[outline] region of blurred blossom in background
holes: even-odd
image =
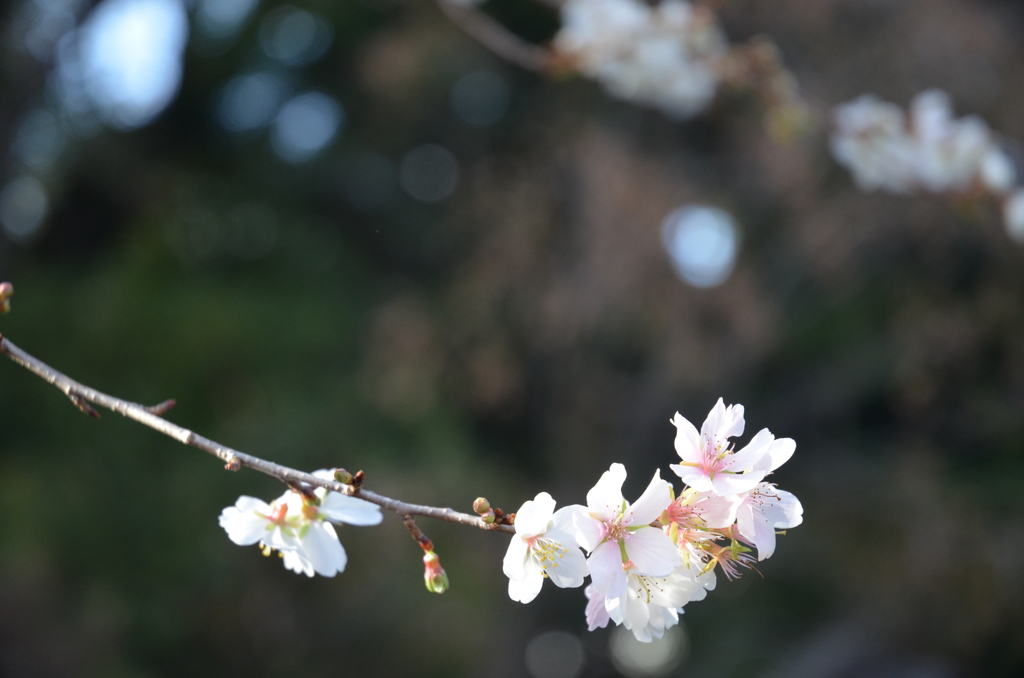
[[[0,276],[19,290],[0,333],[81,382],[136,402],[178,401],[167,417],[220,442],[296,468],[364,468],[369,488],[410,501],[467,510],[480,494],[508,511],[546,490],[562,505],[578,503],[612,461],[631,468],[624,495],[638,496],[648,475],[674,462],[672,414],[699,419],[719,397],[747,406],[749,428],[796,440],[795,457],[772,478],[802,499],[806,524],[779,539],[773,559],[693,606],[660,642],[641,644],[625,629],[587,630],[581,591],[546,587],[529,607],[509,601],[501,564],[507,537],[423,521],[452,584],[442,597],[423,590],[421,552],[397,519],[343,535],[349,566],[333,581],[289,576],[276,561],[227,544],[216,516],[240,495],[277,496],[280,484],[251,472],[225,473],[215,461],[117,417],[83,418],[58,392],[4,360],[0,371],[0,676],[313,675],[575,678],[698,676],[705,678],[1016,678],[1024,673],[1024,302],[1024,207],[1019,148],[1024,139],[1024,5],[960,0],[726,2],[567,0],[559,9],[529,0],[493,0],[478,7],[540,51],[545,73],[523,69],[475,42],[432,2],[281,0],[14,0],[0,9]],[[809,124],[778,101],[804,96]]]

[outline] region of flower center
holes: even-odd
[[[564,557],[568,550],[560,542],[546,538],[536,537],[528,541],[534,559],[545,570],[558,567],[558,561]]]

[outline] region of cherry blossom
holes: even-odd
[[[686,419],[677,412],[672,422],[678,428],[674,446],[683,463],[670,466],[672,470],[688,485],[700,492],[712,492],[720,496],[734,495],[750,490],[770,472],[786,461],[793,453],[796,444],[790,439],[777,439],[766,429],[762,429],[742,450],[734,451],[728,441],[732,437],[741,435],[745,425],[742,405],[725,406],[720,398],[705,421],[700,432]]]
[[[778,488],[772,483],[761,483],[743,497],[738,509],[737,520],[737,529],[742,538],[756,547],[759,561],[769,558],[774,552],[776,541],[775,529],[786,529],[796,527],[802,523],[802,505],[794,495]]]
[[[649,524],[660,516],[672,500],[668,483],[656,472],[645,492],[632,506],[622,496],[621,487],[627,475],[623,464],[614,463],[588,493],[586,509],[575,513],[574,520],[578,544],[591,554],[587,562],[593,583],[602,594],[609,598],[616,598],[625,592],[627,585],[626,570],[647,576],[664,577],[672,573],[680,559],[676,547],[662,530]]]
[[[561,5],[562,27],[553,44],[563,54],[571,58],[582,73],[599,81],[611,95],[658,108],[672,118],[688,118],[703,112],[712,102],[719,85],[718,63],[728,51],[728,42],[709,11],[682,0],[666,0],[654,6],[635,0],[568,0]]]
[[[265,554],[276,551],[280,553],[286,569],[312,577],[314,573],[329,577],[343,571],[347,564],[347,555],[331,522],[359,525],[374,525],[381,522],[382,516],[379,507],[363,500],[318,488],[308,496],[290,489],[270,504],[252,497],[241,496],[234,506],[225,508],[218,521],[233,542],[240,545],[249,545],[259,543]],[[331,471],[321,470],[313,474],[323,478],[331,478]]]
[[[573,519],[574,515],[584,507],[578,506],[567,506],[555,512],[555,501],[547,492],[541,492],[534,500],[526,501],[516,514],[515,526],[516,532],[509,545],[503,564],[504,573],[509,577],[509,595],[513,600],[525,603],[531,602],[538,594],[546,577],[560,588],[581,586],[588,572],[586,559],[577,547]]]

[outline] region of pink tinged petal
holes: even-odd
[[[657,519],[668,506],[672,500],[668,482],[660,478],[660,471],[656,471],[646,490],[636,502],[626,510],[622,521],[622,525],[633,526],[646,525]]]
[[[705,527],[714,528],[723,528],[732,525],[736,519],[736,511],[741,501],[736,497],[725,497],[709,494],[708,496],[691,504],[695,514],[703,520]]]
[[[750,442],[743,448],[729,456],[723,469],[728,471],[739,472],[756,467],[769,453],[774,437],[766,427],[758,432]],[[770,469],[765,467],[765,474]]]
[[[692,423],[677,412],[672,420],[677,429],[674,445],[677,453],[683,461],[691,463],[700,463],[702,459],[702,444],[700,435]]]
[[[321,500],[320,512],[331,521],[360,526],[370,526],[379,524],[382,520],[382,514],[379,506],[358,498],[348,496],[335,492],[328,492]]]
[[[520,580],[510,579],[508,587],[509,596],[514,601],[524,603],[528,603],[535,599],[542,587],[543,583],[543,576],[538,573],[535,573]]]
[[[522,580],[526,575],[526,563],[529,557],[529,547],[526,541],[518,535],[512,537],[503,562],[503,571],[506,576],[513,580]]]
[[[622,485],[626,478],[626,469],[621,463],[613,463],[608,471],[604,472],[598,482],[587,494],[588,509],[590,513],[607,521],[614,520],[620,514],[624,500],[621,491]]]
[[[776,537],[775,530],[768,519],[762,515],[758,516],[755,512],[753,523],[754,535],[753,542],[757,548],[758,554],[758,561],[765,560],[773,555],[776,544]]]
[[[774,471],[790,459],[795,451],[796,442],[789,438],[774,440],[769,450],[771,461],[769,471]]]
[[[567,551],[556,558],[555,564],[545,570],[552,583],[561,588],[574,588],[582,585],[586,576],[589,572],[586,559],[579,549],[570,545]]]
[[[627,534],[625,541],[627,555],[634,565],[636,573],[656,577],[668,576],[679,563],[680,558],[678,550],[671,540],[661,529],[650,527],[645,527]],[[590,564],[593,576],[593,564]],[[616,552],[619,545],[615,544]]]
[[[593,552],[587,562],[593,583],[608,599],[616,598],[624,593],[626,589],[626,579],[618,543],[613,541],[600,544]]]
[[[575,528],[575,536],[578,544],[587,551],[590,552],[597,548],[601,543],[605,536],[605,528],[603,522],[588,515],[580,513],[576,513],[573,518]]]
[[[702,468],[689,466],[675,465],[670,465],[671,470],[687,485],[698,491],[713,491],[713,487],[711,479],[708,475]]]
[[[593,631],[598,628],[602,628],[606,627],[610,620],[610,618],[605,606],[605,596],[599,592],[595,586],[592,584],[585,589],[585,594],[588,599],[585,613],[589,631]]]
[[[556,502],[548,493],[543,492],[538,494],[534,500],[526,501],[516,513],[515,525],[516,533],[525,537],[531,537],[540,535],[546,532],[553,515]]]

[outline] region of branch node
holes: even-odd
[[[165,413],[177,405],[176,400],[172,399],[168,399],[154,406],[144,407],[145,410],[150,413],[158,416]]]
[[[361,470],[355,473],[352,478],[351,484],[355,490],[359,490],[362,486],[365,479],[365,473]]]
[[[80,411],[95,419],[99,419],[100,415],[96,410],[91,407],[86,399],[80,394],[72,390],[68,390],[66,394],[67,396]]]
[[[240,459],[234,454],[228,461],[225,465],[225,469],[229,471],[236,472],[240,470],[242,466]]]

